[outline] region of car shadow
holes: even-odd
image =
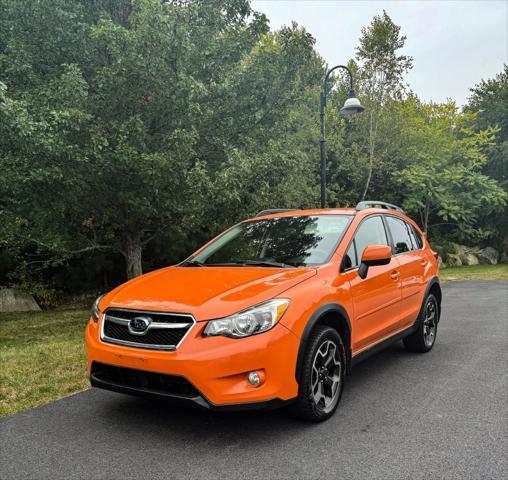
[[[251,439],[255,441],[259,436],[266,440],[267,431],[275,438],[281,435],[286,436],[309,429],[318,428],[320,424],[300,421],[291,417],[287,409],[269,411],[231,412],[214,412],[172,405],[166,402],[114,394],[110,394],[103,404],[102,416],[110,423],[114,423],[116,428],[124,429],[126,434],[146,435],[167,438],[168,433],[184,441],[205,443],[220,439],[222,445],[230,439],[234,443],[240,436],[245,440]],[[349,407],[361,396],[383,386],[379,378],[383,375],[394,375],[393,371],[404,367],[404,363],[411,360],[411,355],[407,353],[399,341],[381,352],[366,359],[353,369],[352,375],[348,377],[339,412],[347,412]]]

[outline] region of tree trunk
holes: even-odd
[[[428,197],[426,200],[424,214],[424,218],[423,231],[425,236],[427,237],[428,233],[430,212],[431,208],[430,203]]]
[[[373,111],[369,112],[369,121],[369,161],[368,174],[364,190],[361,198],[362,202],[365,198],[369,189],[371,179],[373,170],[374,159],[375,149],[375,139],[374,112]]]
[[[142,252],[143,246],[140,235],[135,235],[133,236],[128,236],[126,239],[123,254],[125,258],[126,262],[126,274],[128,279],[131,279],[142,274]]]

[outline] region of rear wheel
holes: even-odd
[[[292,408],[293,414],[303,419],[316,422],[325,420],[333,414],[339,403],[343,390],[345,370],[345,351],[342,340],[337,331],[329,327],[319,325],[311,332],[305,353],[298,397]]]
[[[418,322],[417,328],[414,333],[403,339],[403,343],[408,351],[424,353],[431,350],[435,342],[437,334],[437,329],[439,318],[439,308],[437,300],[433,294],[429,294],[426,298],[422,312]]]

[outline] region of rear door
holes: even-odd
[[[422,250],[422,243],[417,241],[417,237],[412,225],[401,218],[391,215],[385,215],[385,220],[389,231],[393,254],[399,266],[402,293],[400,326],[402,327],[411,325],[415,322],[421,306],[423,298],[422,298],[425,287],[425,270],[427,261]]]
[[[362,279],[358,274],[358,268],[364,248],[368,245],[389,245],[389,240],[381,214],[366,217],[359,226],[347,250],[344,262],[344,274],[349,279],[354,309],[354,318],[352,328],[352,345],[353,355],[387,337],[397,329],[400,319],[401,286],[398,269],[398,262],[392,257],[390,264],[370,267],[366,278]]]

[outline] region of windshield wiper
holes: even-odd
[[[180,264],[182,266],[195,266],[199,267],[214,266],[236,266],[240,267],[245,266],[250,266],[273,267],[278,268],[295,267],[295,265],[267,260],[244,260],[236,262],[210,263],[204,263],[194,259],[190,259]]]
[[[245,260],[242,262],[244,265],[251,266],[261,266],[272,267],[281,268],[294,267],[296,266],[286,263],[267,260]]]
[[[219,263],[210,263],[205,265],[210,266],[216,266],[220,267],[227,266],[236,266],[234,267],[241,266],[239,267],[244,266],[244,262],[223,262]]]

